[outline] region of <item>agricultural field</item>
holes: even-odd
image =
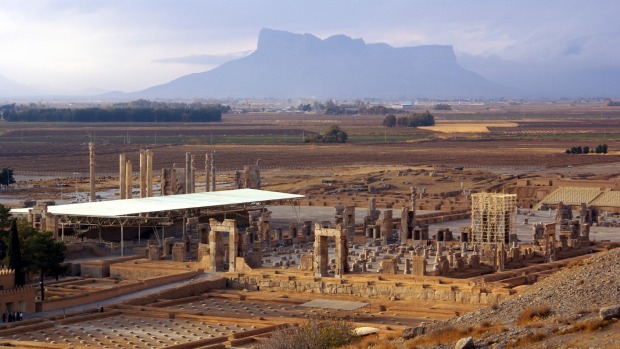
[[[87,173],[88,169],[88,142],[95,141],[98,171],[113,173],[118,170],[118,154],[126,153],[129,159],[137,161],[138,150],[142,148],[152,149],[154,153],[154,169],[170,167],[175,163],[183,163],[185,151],[200,154],[215,152],[217,165],[220,170],[236,170],[261,158],[264,168],[312,168],[318,166],[357,165],[398,165],[411,166],[420,164],[454,166],[543,166],[548,168],[620,162],[620,111],[608,107],[602,111],[600,107],[540,106],[522,105],[499,108],[481,107],[477,111],[464,107],[456,111],[436,113],[436,126],[426,128],[382,127],[383,116],[292,114],[226,114],[220,123],[147,123],[123,123],[117,124],[95,123],[15,123],[1,122],[0,127],[0,163],[17,171],[54,171]],[[349,134],[348,144],[340,145],[303,143],[308,137],[325,131],[332,125],[338,125]],[[567,148],[586,145],[591,148],[604,143],[609,145],[609,153],[605,155],[568,155],[563,153]],[[199,169],[204,159],[198,156]]]

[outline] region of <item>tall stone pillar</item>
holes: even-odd
[[[146,156],[146,152],[144,149],[140,149],[139,164],[140,168],[139,173],[139,178],[140,198],[142,198],[146,197],[146,176],[147,178],[146,171],[146,165],[147,161]]]
[[[192,193],[191,188],[191,154],[188,152],[186,152],[185,173],[185,193],[187,194]]]
[[[152,151],[148,150],[146,152],[146,197],[152,197],[153,195],[153,155]]]
[[[190,157],[190,167],[191,171],[190,176],[190,193],[195,193],[195,174],[196,170],[195,163],[195,155],[192,154]]]
[[[216,191],[216,180],[215,161],[215,152],[212,152],[210,160],[211,178],[211,191]]]
[[[92,202],[96,201],[95,178],[96,178],[95,161],[95,145],[93,142],[89,143],[89,149],[90,171],[90,192],[89,201]]]
[[[210,156],[207,152],[207,154],[205,154],[205,192],[207,192],[211,191],[210,180],[211,176],[210,171]]]
[[[126,168],[126,183],[125,192],[126,190],[125,198],[130,200],[133,196],[132,189],[133,191],[133,181],[132,164],[131,160],[127,160],[125,168]]]
[[[126,199],[126,161],[125,157],[126,158],[125,154],[120,154],[119,157],[119,195],[120,199]]]
[[[255,181],[253,184],[253,188],[256,189],[261,189],[261,173],[260,169],[261,161],[260,159],[257,159],[254,171],[255,171]]]
[[[415,187],[410,187],[410,195],[411,199],[410,216],[409,223],[411,228],[412,228],[416,226],[416,208],[417,188]]]

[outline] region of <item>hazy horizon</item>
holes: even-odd
[[[0,56],[0,75],[21,84],[61,94],[82,91],[136,91],[167,82],[187,74],[208,71],[229,60],[242,57],[255,50],[259,31],[264,28],[311,34],[323,38],[338,34],[364,39],[367,43],[385,43],[397,47],[437,44],[453,46],[461,65],[495,82],[522,88],[529,84],[544,91],[556,85],[561,88],[596,74],[598,80],[583,82],[603,91],[613,89],[620,70],[620,26],[614,18],[620,7],[616,1],[606,0],[593,3],[584,1],[477,1],[473,2],[451,1],[434,2],[416,1],[304,1],[292,2],[270,1],[153,1],[141,0],[122,2],[107,0],[91,2],[26,0],[17,2],[5,2],[0,10],[0,32],[6,53]],[[555,78],[550,84],[541,74]],[[571,77],[570,83],[557,83]],[[618,95],[617,88],[610,95]]]

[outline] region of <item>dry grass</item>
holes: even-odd
[[[538,332],[531,335],[527,335],[518,339],[517,341],[507,343],[505,347],[506,348],[519,348],[532,344],[537,343],[547,338],[547,334],[543,332]]]
[[[612,322],[608,320],[604,320],[598,318],[594,318],[586,320],[576,323],[568,328],[563,330],[558,333],[562,334],[566,334],[579,332],[584,333],[589,333],[601,330],[611,324]]]
[[[398,349],[402,348],[402,343],[396,343],[387,338],[379,338],[375,336],[368,336],[355,343],[347,345],[340,349],[365,349],[369,348],[376,349]]]
[[[460,339],[467,336],[471,336],[475,338],[482,338],[487,336],[503,332],[507,329],[503,325],[499,324],[494,325],[487,321],[483,321],[480,326],[463,328],[464,329],[458,329],[451,327],[447,327],[433,331],[422,336],[417,337],[407,342],[408,347],[448,345],[452,345]]]
[[[525,324],[537,319],[542,319],[549,315],[551,311],[550,307],[546,305],[539,305],[537,306],[531,306],[524,309],[521,313],[517,321],[520,324]]]
[[[420,129],[437,132],[444,133],[489,133],[488,128],[484,125],[457,124],[450,124],[448,125],[439,125],[431,126],[417,127]]]

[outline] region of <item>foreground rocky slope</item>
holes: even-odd
[[[401,344],[405,347],[426,347],[453,348],[459,338],[472,336],[476,348],[521,348],[525,347],[538,348],[542,347],[555,348],[616,348],[620,346],[620,325],[616,319],[602,320],[599,314],[601,308],[620,304],[620,247],[597,254],[553,275],[538,283],[512,298],[489,307],[451,319],[446,322],[427,324],[403,333],[405,338],[416,337]]]

